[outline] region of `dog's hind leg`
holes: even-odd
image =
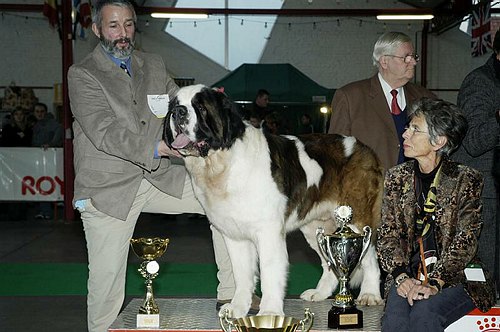
[[[231,317],[237,318],[245,316],[248,312],[250,308],[255,288],[257,269],[257,254],[255,246],[251,241],[242,239],[236,240],[224,236],[225,243],[231,260],[235,282],[235,293],[231,302],[221,307],[220,312],[222,314],[228,308]]]
[[[312,249],[317,253],[321,260],[321,265],[323,270],[322,275],[315,289],[309,289],[304,291],[300,296],[301,299],[308,301],[320,301],[324,300],[330,296],[336,288],[338,284],[338,280],[334,273],[330,269],[326,261],[320,251],[316,238],[316,231],[318,227],[326,227],[327,223],[320,221],[315,221],[300,228],[306,240]],[[327,233],[333,232],[333,230],[325,229]],[[331,221],[328,225],[333,223]]]
[[[361,305],[379,305],[383,304],[380,292],[380,271],[376,255],[374,246],[370,245],[366,253],[352,277],[350,284],[355,287],[361,285],[359,295],[356,302]]]

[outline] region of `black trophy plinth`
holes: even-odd
[[[338,329],[359,328],[363,328],[363,312],[354,306],[345,308],[333,306],[328,313],[328,327],[331,328]]]

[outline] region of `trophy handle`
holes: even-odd
[[[224,332],[232,332],[234,326],[233,321],[229,319],[229,310],[227,309],[225,309],[222,315],[219,316],[219,318],[220,324]]]
[[[300,321],[299,323],[301,327],[301,332],[308,332],[311,328],[313,324],[314,318],[314,313],[311,312],[309,308],[305,308],[304,313],[305,318],[301,320]]]
[[[371,242],[371,239],[372,231],[370,227],[371,226],[366,225],[363,229],[364,233],[363,244],[363,250],[360,256],[359,263],[362,260],[368,249]]]
[[[331,264],[326,252],[325,251],[325,241],[324,230],[322,227],[318,227],[316,233],[316,237],[319,248],[320,253],[323,258],[324,258],[328,265],[329,266],[331,266]]]

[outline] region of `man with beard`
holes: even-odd
[[[374,150],[386,170],[404,161],[404,156],[402,146],[404,128],[407,123],[406,106],[417,99],[424,97],[436,98],[431,92],[422,87],[410,82],[415,74],[415,69],[420,57],[416,54],[410,37],[400,32],[387,32],[380,36],[374,46],[372,57],[373,65],[377,67],[378,73],[370,78],[350,83],[336,91],[332,103],[332,113],[329,132],[343,135],[354,136]]]
[[[129,245],[140,212],[179,214],[184,213],[206,214],[194,195],[189,176],[181,162],[174,162],[179,153],[170,149],[162,139],[162,119],[168,110],[168,97],[172,98],[178,88],[168,74],[160,56],[145,53],[134,50],[136,15],[132,4],[127,0],[106,0],[95,3],[92,16],[92,30],[101,41],[93,51],[78,64],[72,66],[68,73],[71,108],[74,115],[74,149],[75,179],[74,206],[80,211],[86,238],[89,262],[88,297],[88,331],[105,332],[117,317],[124,301],[126,269]],[[214,249],[219,269],[219,280],[229,282],[228,289],[232,287],[232,273],[228,256],[221,235],[213,228]]]

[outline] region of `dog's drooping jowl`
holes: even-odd
[[[383,181],[383,171],[373,151],[352,137],[322,134],[311,134],[298,137],[270,135],[245,122],[230,100],[223,92],[200,85],[181,88],[170,104],[165,123],[164,138],[171,147],[177,149],[185,158],[185,165],[192,178],[194,190],[211,223],[223,234],[232,264],[237,289],[231,302],[221,309],[229,309],[234,317],[245,316],[249,310],[255,288],[256,276],[260,277],[262,295],[259,314],[283,315],[283,302],[286,292],[288,257],[286,245],[286,233],[298,229],[302,231],[308,243],[319,255],[322,261],[323,273],[317,287],[303,292],[300,298],[310,301],[320,301],[330,296],[337,286],[338,280],[320,254],[316,239],[316,231],[319,226],[325,228],[325,234],[333,233],[337,228],[333,210],[339,205],[350,205],[353,209],[353,226],[358,233],[366,225],[371,226],[374,234],[380,218],[380,209]],[[372,243],[351,281],[351,285],[360,287],[358,304],[373,305],[382,304],[379,287],[380,272]]]

